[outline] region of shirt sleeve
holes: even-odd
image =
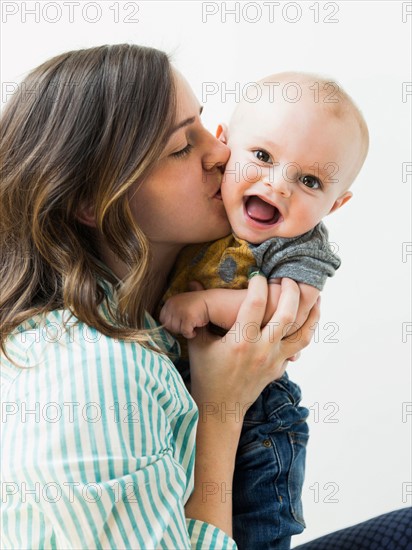
[[[253,246],[252,251],[258,264],[267,278],[278,278],[289,277],[297,282],[307,284],[322,290],[328,277],[333,276],[341,263],[340,259],[333,251],[328,241],[328,231],[321,221],[314,229],[300,236],[292,238],[282,238],[270,239],[261,245]]]
[[[237,550],[237,546],[233,539],[226,535],[223,531],[212,525],[201,521],[187,518],[186,520],[188,532],[190,537],[192,550],[216,549],[220,549],[224,550],[228,549],[233,550]]]

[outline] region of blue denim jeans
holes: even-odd
[[[332,533],[299,546],[294,550],[407,550],[412,550],[412,508],[403,508],[375,517],[371,519],[347,528]]]
[[[289,380],[286,372],[282,378],[268,385],[256,401],[248,410],[245,416],[236,459],[233,489],[233,537],[240,550],[249,550],[257,548],[261,550],[290,550],[291,536],[302,532],[305,526],[302,509],[301,495],[304,478],[306,450],[308,438],[308,426],[306,422],[309,412],[306,408],[299,406],[301,395],[299,386]]]

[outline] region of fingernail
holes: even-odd
[[[260,275],[264,276],[264,275],[261,270],[257,267],[255,266],[253,266],[249,268],[248,273],[248,280],[249,280],[256,275]]]
[[[318,307],[320,305],[321,301],[321,296],[319,296],[316,303],[317,303]]]

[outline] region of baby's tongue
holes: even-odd
[[[246,203],[246,210],[249,216],[253,219],[260,222],[269,222],[274,218],[275,214],[275,207],[267,203],[256,196],[252,196]]]

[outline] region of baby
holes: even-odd
[[[299,284],[301,295],[309,307],[314,304],[328,276],[332,276],[341,262],[329,247],[327,231],[321,219],[345,204],[353,196],[349,190],[364,162],[368,148],[368,130],[362,115],[349,96],[335,84],[315,75],[300,73],[280,73],[259,81],[261,96],[255,103],[244,101],[238,105],[227,128],[219,125],[217,137],[230,146],[231,153],[220,190],[232,229],[232,235],[215,242],[185,248],[177,261],[159,320],[171,331],[189,338],[195,337],[195,328],[211,323],[228,330],[233,324],[245,295],[249,272],[261,271],[270,281],[270,298],[264,323],[268,321],[277,304],[282,276],[292,278]],[[308,430],[306,422],[308,410],[300,405],[300,389],[286,375],[269,385],[245,415],[236,463],[233,491],[234,537],[240,549],[259,547],[282,549],[290,547],[291,536],[304,530],[301,497]],[[292,82],[299,95],[291,101],[284,91],[287,84]],[[198,280],[206,290],[189,291],[189,281]]]

